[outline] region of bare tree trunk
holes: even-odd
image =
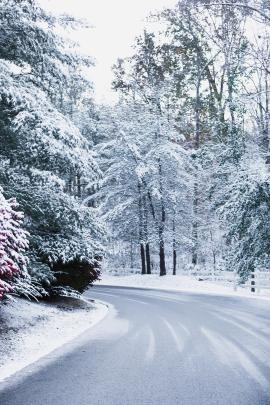
[[[268,156],[269,148],[269,117],[270,119],[269,112],[269,89],[268,76],[268,72],[265,71],[265,124],[263,130],[263,144],[265,151],[267,154]]]
[[[176,244],[175,227],[175,217],[173,220],[173,275],[176,275],[177,259]]]
[[[159,161],[159,179],[160,185],[161,205],[161,222],[159,228],[159,246],[160,266],[160,276],[162,276],[166,275],[165,251],[164,234],[164,232],[166,217],[164,202],[163,194],[162,173],[162,168],[160,160]]]
[[[192,255],[192,264],[197,266],[198,258],[198,182],[197,178],[198,176],[197,171],[197,167],[195,167],[195,179],[194,188],[193,211],[192,235],[193,244]],[[197,67],[198,75],[198,80],[196,88],[196,99],[195,122],[195,139],[194,146],[195,150],[198,150],[200,146],[200,91],[201,81],[200,74],[201,76],[200,67],[200,59],[198,55]],[[197,158],[195,155],[195,159]]]
[[[213,234],[211,228],[210,230],[210,234],[211,244],[213,260],[213,265],[214,271],[216,274],[216,255],[214,245]]]
[[[151,274],[151,263],[150,248],[149,242],[147,242],[146,245],[146,262],[147,274]]]
[[[134,257],[133,246],[133,242],[131,239],[130,244],[130,266],[132,270],[134,267]]]
[[[73,195],[74,193],[75,178],[74,174],[72,170],[70,170],[67,184],[67,189],[70,195]]]
[[[192,252],[192,263],[194,266],[197,265],[198,261],[198,184],[196,179],[194,186],[194,190],[193,207],[193,215],[192,234],[193,245]]]
[[[148,218],[147,203],[146,198],[147,197],[143,196],[144,220],[144,236],[145,244],[146,262],[146,270],[147,274],[151,274],[151,264],[150,247],[148,231]]]
[[[145,249],[143,233],[144,221],[143,208],[142,193],[141,188],[141,184],[139,183],[138,182],[139,200],[139,242],[140,246],[141,264],[141,274],[146,274],[146,264]]]
[[[160,276],[165,276],[166,274],[166,269],[165,256],[165,252],[164,241],[162,237],[160,237],[159,245],[159,249],[160,267]]]
[[[144,243],[141,242],[140,244],[140,248],[141,262],[141,273],[142,275],[146,274],[146,270],[145,253],[145,248]]]
[[[81,175],[79,174],[77,174],[77,195],[80,199],[82,197],[82,193],[81,180]]]
[[[177,253],[175,248],[173,248],[173,275],[176,275],[177,259]]]
[[[72,177],[70,174],[68,181],[68,186],[67,184],[68,191],[71,195],[72,193]]]
[[[257,91],[258,95],[257,104],[258,111],[257,116],[257,122],[259,129],[260,134],[259,145],[261,150],[263,154],[266,158],[266,163],[268,164],[270,163],[269,152],[269,121],[270,117],[269,108],[269,70],[265,66],[260,64],[257,70],[258,79],[257,77],[258,84]],[[258,50],[263,54],[264,52],[269,55],[269,44],[267,43],[263,53],[262,50]]]

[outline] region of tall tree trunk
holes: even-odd
[[[159,245],[159,249],[160,267],[160,276],[165,276],[166,274],[166,269],[165,256],[165,252],[164,241],[162,237],[160,237]]]
[[[147,203],[146,198],[147,197],[143,196],[143,203],[144,221],[144,239],[145,243],[146,261],[146,270],[147,274],[151,274],[151,263],[150,250],[150,246],[148,234],[148,218]]]
[[[265,124],[263,130],[263,143],[264,149],[267,155],[267,160],[269,160],[269,155],[268,157],[269,149],[269,117],[270,119],[269,112],[269,89],[268,76],[268,72],[265,72]]]
[[[133,246],[133,242],[131,239],[130,244],[130,268],[133,269],[134,267],[134,257]]]
[[[166,217],[164,202],[162,178],[162,166],[159,158],[159,179],[160,185],[161,205],[161,222],[159,228],[159,247],[160,267],[160,276],[162,276],[166,275],[165,251],[164,234],[164,232]]]
[[[173,275],[176,275],[177,257],[176,247],[176,243],[175,226],[175,217],[173,220]]]
[[[142,192],[141,188],[142,188],[140,181],[138,184],[139,198],[139,242],[140,246],[141,264],[141,274],[146,274],[146,263],[145,248],[143,230],[144,232],[144,223],[143,204]]]
[[[80,199],[82,196],[82,192],[81,179],[81,175],[79,174],[77,174],[77,195]]]
[[[258,118],[257,116],[259,129],[261,135],[259,144],[262,152],[266,157],[266,163],[270,163],[269,154],[269,121],[270,117],[269,110],[269,89],[268,74],[265,70],[258,76],[258,98],[257,102],[258,110]]]
[[[196,179],[194,186],[194,190],[193,207],[193,214],[192,233],[192,239],[193,243],[192,252],[192,263],[194,266],[197,265],[198,261],[198,184]]]
[[[195,176],[194,189],[193,208],[193,212],[192,235],[193,245],[192,254],[192,264],[197,266],[198,258],[198,178],[198,172],[197,174],[198,169],[195,163]],[[196,88],[196,99],[195,122],[195,139],[194,146],[195,150],[198,150],[200,146],[200,91],[201,81],[200,74],[201,76],[200,67],[200,59],[198,56],[198,64],[197,68],[198,72],[198,80]],[[195,155],[195,159],[197,158]]]
[[[210,232],[211,246],[213,259],[213,263],[214,273],[216,273],[216,256],[214,244],[213,234],[211,229],[210,228]]]
[[[173,248],[173,275],[176,275],[177,259],[177,253],[175,248]]]
[[[141,242],[140,245],[141,264],[141,273],[142,275],[146,274],[146,268],[145,251],[145,247],[143,242]]]
[[[151,263],[150,248],[149,242],[147,242],[146,245],[146,262],[147,274],[151,274]]]

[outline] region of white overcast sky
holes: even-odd
[[[118,57],[123,57],[128,56],[131,52],[131,46],[134,41],[135,36],[141,33],[145,24],[144,20],[148,16],[150,12],[162,9],[176,4],[177,0],[40,0],[41,4],[50,10],[59,13],[65,12],[80,17],[87,18],[94,27],[90,35],[81,35],[80,40],[83,50],[95,57],[97,66],[93,69],[91,77],[94,82],[96,90],[96,96],[99,101],[110,101],[113,97],[110,88],[112,78],[111,67]]]

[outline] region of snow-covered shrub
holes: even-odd
[[[99,279],[100,273],[100,268],[99,264],[98,259],[91,264],[87,261],[78,260],[70,261],[67,263],[63,263],[59,262],[53,265],[54,270],[57,281],[58,286],[66,287],[70,287],[78,292],[83,293],[87,288],[90,285],[95,281]],[[52,288],[52,293],[58,289]]]
[[[5,294],[16,291],[19,292],[19,289],[23,293],[27,289],[24,283],[21,284],[20,277],[27,278],[27,269],[26,271],[27,260],[24,254],[28,246],[27,233],[22,227],[23,214],[17,210],[17,205],[16,200],[6,200],[0,187],[0,299],[2,299]],[[17,287],[16,286],[16,278],[17,280]]]

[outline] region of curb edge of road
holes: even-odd
[[[209,291],[205,291],[201,290],[200,291],[192,290],[187,290],[183,289],[181,290],[170,288],[149,287],[145,286],[144,287],[140,286],[117,285],[101,284],[95,284],[96,287],[100,288],[104,287],[105,288],[124,288],[132,290],[133,289],[137,290],[141,290],[148,291],[146,290],[155,291],[167,292],[180,293],[185,293],[193,295],[205,295],[217,297],[225,297],[223,298],[229,297],[227,298],[256,299],[266,301],[270,301],[270,296],[250,295],[239,295],[231,293]]]
[[[79,298],[80,301],[85,302],[89,304],[96,304],[101,306],[106,307],[106,311],[99,317],[93,320],[90,326],[86,329],[80,332],[70,340],[67,340],[59,345],[59,346],[51,350],[45,355],[41,355],[29,364],[23,366],[17,370],[4,377],[0,379],[0,400],[1,398],[1,392],[8,390],[25,379],[30,375],[44,368],[55,360],[62,357],[69,352],[72,352],[75,348],[80,346],[80,339],[84,335],[88,333],[96,326],[104,320],[108,315],[110,311],[113,307],[112,305],[102,300],[96,299]]]

